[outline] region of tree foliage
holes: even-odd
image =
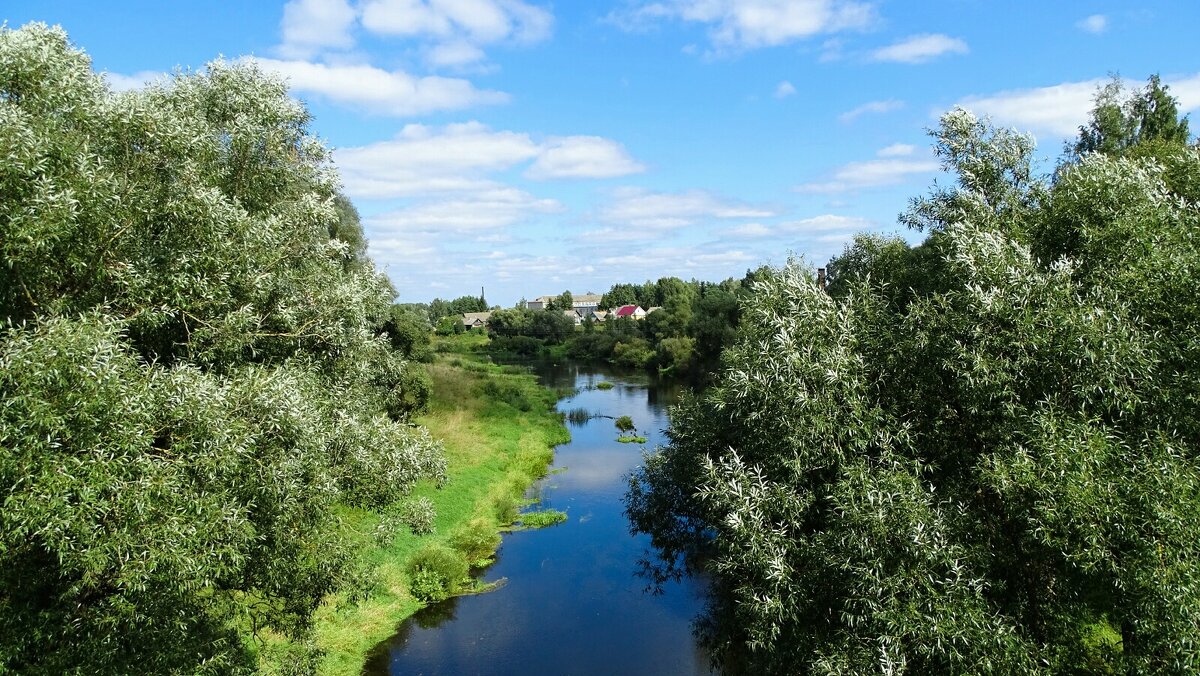
[[[1179,118],[1176,100],[1170,96],[1168,87],[1162,84],[1159,75],[1151,76],[1145,88],[1126,97],[1120,78],[1114,77],[1097,91],[1088,124],[1080,127],[1079,139],[1068,145],[1068,151],[1077,158],[1089,153],[1117,154],[1140,144],[1158,142],[1175,145],[1187,144],[1190,135],[1187,117]]]
[[[301,638],[324,595],[357,580],[360,571],[334,511],[339,504],[381,507],[401,500],[418,479],[445,476],[441,448],[407,418],[422,402],[421,377],[403,357],[419,347],[399,333],[384,333],[393,292],[368,262],[354,208],[339,195],[327,152],[308,130],[309,116],[280,81],[244,64],[211,63],[201,74],[180,74],[139,91],[113,93],[59,29],[35,25],[0,33],[0,395],[0,671],[43,673],[182,673],[238,671],[253,664],[243,636],[266,628]]]
[[[1181,145],[1155,156],[1088,155],[1047,183],[1031,175],[1032,144],[956,110],[943,118],[937,136],[939,152],[956,183],[914,203],[905,220],[931,232],[915,249],[897,240],[859,238],[831,268],[831,294],[816,288],[810,269],[796,263],[759,278],[742,306],[738,340],[724,355],[718,384],[675,409],[667,447],[648,457],[626,497],[635,528],[651,534],[663,560],[648,571],[662,578],[703,559],[715,576],[714,599],[700,630],[729,670],[764,673],[1194,673],[1200,669],[1200,336],[1199,210],[1188,178],[1200,171],[1200,151]]]

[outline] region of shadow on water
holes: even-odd
[[[539,509],[552,507],[568,513],[567,523],[547,529],[506,534],[495,563],[481,574],[484,582],[507,578],[507,585],[491,593],[456,598],[424,609],[398,627],[396,635],[373,650],[364,674],[615,674],[619,673],[710,674],[708,658],[692,634],[692,623],[704,606],[705,582],[690,578],[666,584],[661,594],[648,593],[638,565],[649,545],[648,537],[631,535],[622,500],[630,473],[641,462],[642,445],[618,443],[614,419],[629,414],[649,448],[666,442],[667,407],[676,401],[682,387],[637,374],[569,363],[529,365],[544,385],[575,392],[558,404],[561,411],[586,411],[571,422],[572,441],[558,448],[551,474],[530,489],[529,496],[541,499]],[[612,389],[596,388],[600,381],[612,382]]]

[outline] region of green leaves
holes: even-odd
[[[722,353],[722,374],[715,386],[673,411],[670,444],[645,460],[626,498],[634,529],[650,534],[664,561],[649,571],[660,580],[701,561],[716,578],[712,609],[700,626],[719,660],[758,673],[1064,673],[1190,673],[1200,668],[1200,398],[1197,208],[1187,197],[1200,154],[1189,147],[1110,159],[1096,153],[1061,171],[1052,185],[1031,176],[1029,141],[954,111],[937,132],[939,153],[956,176],[955,186],[916,201],[905,221],[932,231],[921,246],[861,236],[831,266],[830,295],[815,287],[812,271],[795,264],[761,277],[741,306],[738,341]]]
[[[428,380],[404,357],[417,347],[415,339],[397,347],[383,332],[393,293],[362,255],[361,234],[351,207],[333,191],[337,183],[327,152],[308,130],[309,115],[280,81],[242,64],[213,63],[201,74],[181,74],[140,91],[112,94],[59,29],[33,26],[0,32],[0,368],[0,671],[222,673],[252,668],[253,658],[242,637],[268,628],[302,639],[321,600],[334,589],[361,585],[360,565],[335,515],[339,503],[384,509],[406,497],[417,480],[446,478],[441,446],[408,420],[428,396]],[[432,520],[428,506],[414,503],[410,523],[424,530]]]

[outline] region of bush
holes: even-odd
[[[399,518],[415,535],[426,535],[434,532],[434,520],[436,516],[435,508],[431,500],[425,497],[419,497],[405,502],[401,506],[398,513]]]
[[[468,576],[469,568],[465,558],[458,552],[441,544],[430,543],[418,551],[409,562],[407,569],[410,579],[410,589],[415,597],[426,602],[435,602],[443,600],[459,592]]]
[[[540,340],[532,337],[517,335],[513,336],[495,335],[490,339],[488,351],[492,353],[505,353],[523,357],[534,357],[541,353],[544,343]]]
[[[615,344],[612,353],[612,362],[618,365],[638,369],[645,368],[654,357],[654,352],[647,341],[642,338],[631,338]]]
[[[490,557],[501,542],[501,537],[490,522],[484,519],[474,519],[454,531],[450,538],[451,545],[464,556],[466,560],[474,562]]]
[[[497,521],[502,524],[510,524],[517,518],[518,512],[518,504],[516,498],[507,493],[494,493],[491,499],[493,514]]]
[[[533,411],[537,403],[531,395],[530,388],[515,380],[497,377],[491,377],[480,386],[480,393],[486,398],[496,402],[500,402],[524,412]]]

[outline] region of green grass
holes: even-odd
[[[558,510],[548,509],[519,514],[518,519],[523,528],[530,529],[544,528],[565,522],[568,518],[566,513]]]
[[[626,436],[622,435],[617,437],[617,441],[621,443],[637,443],[642,444],[646,443],[648,439],[642,436]]]
[[[553,456],[553,447],[571,440],[560,415],[554,412],[555,394],[537,385],[533,376],[479,361],[470,354],[481,336],[464,334],[437,340],[434,348],[440,356],[428,368],[434,386],[429,413],[417,421],[444,443],[450,480],[440,490],[429,481],[418,485],[412,496],[430,498],[437,511],[433,535],[416,536],[403,528],[389,543],[380,544],[373,535],[383,515],[376,511],[345,507],[339,512],[351,536],[361,543],[362,556],[374,573],[375,585],[367,599],[354,604],[344,596],[329,597],[316,612],[314,642],[325,653],[318,666],[321,674],[339,675],[360,674],[369,650],[393,634],[399,623],[424,605],[412,595],[410,568],[417,554],[436,548],[443,559],[447,549],[473,569],[489,564],[499,541],[497,533],[517,520],[522,495],[532,482],[545,475]],[[268,637],[260,653],[260,667],[269,674],[284,671],[294,646],[278,637]],[[457,581],[455,593],[480,591]]]
[[[601,381],[595,384],[596,389],[603,390],[609,390],[613,388],[614,384],[609,381]]]

